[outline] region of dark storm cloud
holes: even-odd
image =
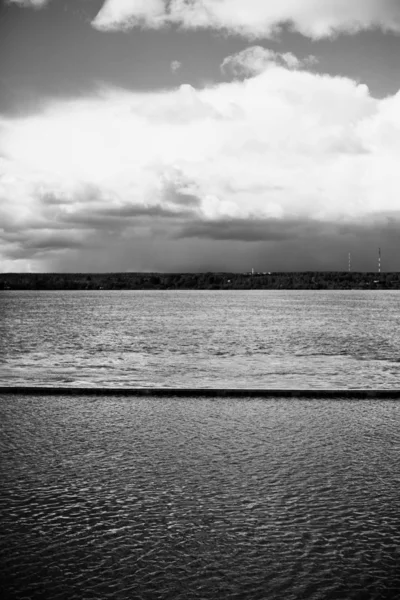
[[[249,218],[224,218],[216,220],[203,220],[190,223],[184,226],[178,233],[178,237],[185,238],[206,238],[216,240],[233,240],[250,242],[269,241],[278,241],[295,239],[309,235],[310,233],[317,234],[322,234],[330,225],[320,222],[314,222],[307,220],[291,220],[271,219]]]
[[[251,219],[220,220],[214,223],[202,221],[195,218],[183,228],[179,220],[146,218],[138,227],[131,224],[121,225],[120,221],[116,229],[107,228],[103,222],[86,230],[79,228],[67,233],[54,231],[41,232],[29,231],[8,238],[7,256],[15,259],[39,257],[47,270],[71,271],[116,271],[133,270],[156,271],[247,271],[253,268],[262,271],[319,270],[347,270],[348,251],[352,254],[353,270],[375,271],[377,267],[377,248],[382,246],[383,270],[400,270],[400,213],[378,215],[362,223],[326,223],[301,220],[284,221],[268,220],[258,223]],[[183,230],[191,235],[183,235]]]
[[[38,193],[37,198],[43,208],[40,217],[33,217],[25,223],[26,228],[33,229],[68,229],[72,226],[78,230],[84,229],[93,233],[108,230],[121,233],[128,228],[148,226],[153,226],[158,223],[171,222],[180,222],[196,217],[200,200],[192,194],[171,193],[165,198],[169,205],[155,204],[151,205],[135,204],[124,204],[120,206],[107,206],[107,199],[102,191],[94,186],[85,186],[83,190],[77,191],[73,196],[54,193]],[[17,231],[20,225],[8,219],[7,226],[8,231]]]
[[[11,238],[0,236],[5,241],[11,242],[5,249],[5,257],[13,259],[29,259],[39,255],[48,255],[54,252],[66,251],[87,248],[88,244],[87,240],[80,238],[76,232],[72,232],[68,235],[57,232],[43,233],[35,231],[33,232],[28,231],[23,234],[16,235]]]
[[[159,205],[146,206],[140,205],[126,205],[121,207],[99,208],[91,211],[85,210],[76,210],[75,212],[66,214],[62,217],[64,223],[81,228],[89,228],[100,229],[109,228],[122,230],[133,225],[139,225],[145,223],[152,223],[158,220],[181,220],[193,216],[194,212],[190,209],[172,209]]]
[[[193,208],[200,207],[201,203],[201,199],[197,195],[180,190],[172,183],[165,186],[163,196],[166,201],[177,206],[191,207],[187,209],[189,213],[193,212]]]
[[[126,240],[126,236],[134,235],[140,237],[154,235],[168,236],[175,232],[177,226],[184,220],[196,217],[196,211],[191,207],[168,207],[160,205],[145,206],[141,205],[107,206],[89,205],[89,208],[80,208],[79,204],[73,204],[77,197],[73,199],[47,193],[38,195],[44,209],[40,215],[29,215],[24,221],[16,220],[11,216],[4,215],[0,231],[0,241],[5,244],[3,251],[6,257],[12,259],[33,258],[39,254],[43,255],[58,251],[87,250],[91,248],[100,248],[103,243],[107,246],[115,240],[121,238]],[[93,203],[101,198],[101,193],[91,189]],[[198,204],[191,198],[187,198],[188,204]]]
[[[109,236],[100,247],[88,247],[82,250],[50,255],[46,264],[49,270],[58,271],[161,271],[165,272],[216,271],[249,271],[252,267],[260,271],[327,270],[347,270],[348,252],[352,253],[352,262],[354,271],[377,271],[377,248],[382,247],[382,266],[384,271],[400,271],[400,219],[396,226],[379,224],[375,226],[371,223],[363,228],[357,225],[343,227],[341,233],[333,226],[317,229],[305,236],[276,240],[247,242],[227,239],[222,240],[209,238],[171,238],[168,230],[161,231],[156,235],[134,235],[124,238],[117,236]]]
[[[118,207],[106,208],[99,212],[99,216],[103,216],[106,218],[122,218],[126,217],[131,218],[138,217],[158,217],[170,219],[171,218],[183,218],[194,215],[194,211],[190,208],[172,209],[159,204],[157,205],[146,206],[140,205],[126,205],[120,208]]]
[[[53,233],[49,235],[41,235],[34,239],[26,241],[24,245],[27,250],[51,250],[72,249],[85,247],[85,242],[82,240],[76,239],[76,235],[72,236],[67,236]]]
[[[386,232],[391,230],[395,232],[399,231],[400,217],[400,212],[394,212],[375,215],[360,222],[330,222],[305,219],[274,219],[246,218],[223,218],[216,220],[198,220],[184,225],[176,235],[180,238],[200,238],[204,239],[255,242],[269,241],[273,242],[286,241],[301,239],[306,240],[311,237],[328,236],[342,236],[352,235],[363,236],[366,231]]]
[[[41,257],[48,264],[67,271],[75,268],[78,254],[86,269],[97,271],[107,269],[116,270],[133,269],[175,271],[184,270],[248,270],[251,266],[260,270],[344,270],[347,265],[347,253],[351,252],[355,270],[373,270],[377,246],[383,246],[386,270],[400,269],[400,212],[379,214],[360,222],[323,222],[300,219],[289,220],[244,218],[209,220],[201,219],[195,211],[173,211],[159,206],[147,207],[127,206],[122,210],[114,207],[62,215],[63,222],[48,222],[40,227],[12,228],[0,230],[0,238],[3,242],[5,256],[14,259]],[[60,256],[57,260],[51,256]]]

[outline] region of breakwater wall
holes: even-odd
[[[0,395],[14,395],[27,394],[31,395],[66,396],[100,396],[173,397],[195,397],[222,398],[226,397],[243,398],[253,397],[262,398],[285,398],[346,399],[400,399],[400,389],[277,389],[271,388],[267,389],[247,388],[185,388],[141,387],[131,388],[109,387],[60,387],[26,386],[0,386]]]

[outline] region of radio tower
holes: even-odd
[[[378,271],[380,275],[381,272],[381,249],[379,246],[378,253]]]
[[[351,254],[349,251],[348,258],[348,271],[351,272]]]

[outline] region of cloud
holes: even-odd
[[[274,242],[309,237],[310,233],[317,235],[323,235],[329,227],[329,224],[318,222],[314,222],[307,220],[282,220],[275,218],[260,218],[250,217],[242,218],[220,218],[213,220],[199,220],[185,225],[178,233],[178,237],[185,238],[198,238],[205,239],[238,241],[255,243],[262,241]]]
[[[85,242],[83,238],[78,236],[74,230],[68,234],[56,235],[54,233],[46,234],[41,233],[41,234],[31,238],[24,246],[29,252],[29,256],[33,256],[31,250],[39,251],[44,250],[61,250],[75,248],[82,248],[85,246]]]
[[[163,0],[106,0],[101,9],[92,23],[95,28],[101,30],[126,29],[132,28],[138,26],[157,28],[163,26],[165,22],[165,12],[166,6]]]
[[[226,57],[221,65],[221,69],[224,74],[232,74],[236,76],[241,75],[245,76],[250,75],[255,75],[261,73],[270,66],[283,66],[291,69],[295,69],[317,63],[317,59],[313,56],[309,56],[303,59],[297,58],[294,54],[289,52],[285,53],[278,53],[260,46],[251,46],[233,55]]]
[[[379,237],[389,216],[398,226],[398,208],[400,133],[400,93],[383,99],[372,98],[366,86],[347,78],[334,77],[291,68],[280,57],[248,77],[199,89],[184,84],[174,90],[143,93],[104,88],[92,97],[50,103],[31,115],[0,119],[0,268],[9,268],[10,260],[25,260],[31,269],[73,265],[77,256],[92,256],[103,256],[108,248],[116,261],[125,251],[143,253],[137,266],[171,264],[178,250],[192,248],[193,265],[210,264],[195,256],[194,247],[212,260],[208,244],[221,251],[219,244],[249,244],[259,252],[264,243],[299,251],[299,244],[323,243],[319,231],[330,238],[332,255],[337,256],[343,248],[341,237],[374,230]],[[218,264],[233,264],[233,258],[219,256]],[[164,257],[156,258],[154,247],[158,246]],[[170,258],[164,255],[168,248],[174,248]],[[159,243],[146,253],[155,238]],[[249,48],[248,56],[254,56],[254,48]],[[334,238],[338,246],[333,252]]]
[[[7,0],[7,3],[12,4],[17,4],[24,7],[39,8],[41,8],[48,4],[51,0]]]
[[[123,29],[137,26],[155,28],[175,24],[187,29],[209,28],[242,35],[252,38],[272,37],[285,26],[314,39],[332,36],[341,33],[354,33],[358,31],[378,27],[386,31],[400,32],[400,6],[398,0],[300,0],[281,0],[277,2],[268,2],[263,0],[107,0],[93,22],[94,27],[102,30]]]
[[[308,222],[291,223],[291,235],[283,238],[248,242],[230,238],[219,239],[215,233],[211,236],[171,237],[161,232],[157,235],[145,236],[136,232],[123,237],[104,234],[101,243],[93,237],[84,248],[56,251],[46,255],[37,253],[34,261],[29,258],[30,254],[26,251],[25,258],[8,262],[8,270],[47,270],[52,272],[67,271],[77,272],[92,271],[115,272],[126,271],[162,271],[166,272],[215,271],[249,271],[252,267],[260,271],[305,270],[346,270],[349,250],[352,255],[353,270],[377,270],[377,249],[380,244],[383,248],[383,270],[398,271],[398,221],[391,225],[382,223],[350,224],[341,232],[336,223],[318,224],[311,228]]]
[[[75,228],[92,228],[98,231],[106,229],[108,230],[121,231],[133,227],[140,227],[150,219],[153,225],[157,219],[167,220],[178,220],[193,216],[194,212],[189,208],[185,208],[177,207],[173,209],[158,204],[153,206],[127,205],[119,207],[104,207],[93,212],[84,209],[75,211],[71,214],[64,215],[63,221],[69,228],[72,224]]]
[[[170,67],[172,72],[176,72],[180,69],[182,65],[180,61],[175,60],[171,62]]]
[[[275,37],[285,26],[312,39],[330,37],[343,33],[353,34],[359,31],[379,28],[385,31],[400,33],[400,5],[398,0],[300,0],[281,0],[277,2],[269,2],[265,0],[105,0],[100,10],[92,22],[93,27],[101,31],[116,30],[126,30],[136,27],[157,29],[165,26],[176,25],[186,29],[213,29],[244,36],[250,39]],[[52,0],[9,0],[7,2],[29,7],[40,8]]]

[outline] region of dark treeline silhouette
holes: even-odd
[[[241,273],[208,272],[204,273],[18,273],[10,273],[0,274],[0,290],[111,290],[134,289],[206,289],[210,290],[227,289],[400,289],[400,273],[348,272],[309,272]]]

